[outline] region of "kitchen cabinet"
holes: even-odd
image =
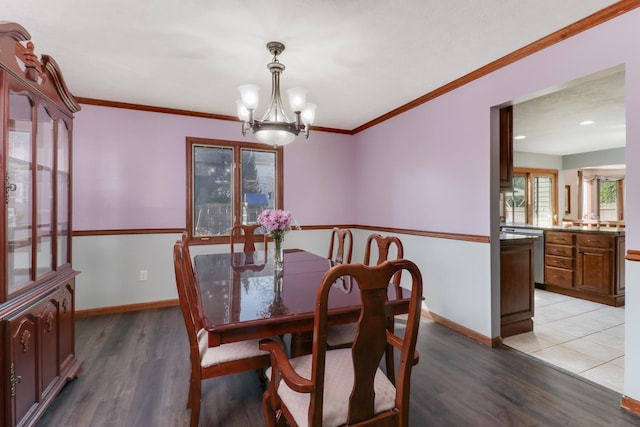
[[[0,425],[8,427],[19,426],[33,426],[68,380],[76,377],[82,365],[75,357],[75,278],[78,273],[71,267],[71,159],[73,114],[80,108],[67,88],[57,64],[50,56],[37,57],[28,32],[18,24],[3,22],[0,26],[0,174],[4,181],[4,208],[0,210],[0,322],[0,340],[2,347],[0,358]]]
[[[513,107],[511,106],[500,108],[499,116],[500,142],[499,141],[500,149],[499,169],[500,177],[500,190],[505,191],[513,190]]]
[[[614,306],[624,305],[625,298],[624,269],[624,252],[625,240],[624,233],[619,231],[602,231],[585,227],[577,227],[576,229],[563,231],[559,230],[545,232],[545,283],[547,290]]]
[[[509,237],[503,236],[500,243],[500,282],[501,314],[501,334],[502,338],[533,330],[534,302],[534,241],[538,238],[515,235],[510,235]]]
[[[575,234],[562,232],[547,232],[545,236],[545,284],[557,286],[565,288],[573,288],[574,278],[575,254],[575,249],[574,245],[575,239]]]
[[[619,237],[590,233],[586,233],[577,235],[577,265],[576,288],[580,290],[602,294],[606,296],[610,295],[615,296],[624,292],[624,282],[620,276],[624,269],[624,265],[619,269],[616,260],[617,255],[620,250],[624,251],[624,237]]]

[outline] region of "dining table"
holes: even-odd
[[[331,260],[301,249],[286,249],[284,253],[283,269],[274,268],[273,250],[250,252],[221,253],[196,255],[194,259],[194,273],[200,296],[200,310],[203,326],[208,332],[208,342],[210,347],[237,341],[296,334],[296,348],[289,349],[292,356],[311,352],[317,291],[323,275],[335,264]],[[353,283],[346,279],[336,281],[329,296],[328,326],[357,322],[361,306],[360,295]],[[408,313],[409,298],[398,298],[390,285],[386,310],[388,317]]]

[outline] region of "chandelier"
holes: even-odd
[[[260,142],[276,146],[282,146],[291,143],[300,132],[304,132],[305,137],[308,138],[310,125],[314,122],[316,104],[306,103],[306,90],[301,88],[292,88],[287,90],[290,108],[295,115],[295,120],[290,122],[285,113],[280,93],[280,74],[285,70],[285,66],[278,61],[278,56],[285,50],[285,44],[278,42],[268,42],[266,47],[273,56],[273,60],[267,66],[272,75],[272,86],[271,97],[268,108],[262,119],[258,120],[254,118],[254,112],[258,105],[259,95],[259,86],[251,84],[242,85],[238,87],[242,99],[236,101],[238,116],[242,123],[242,134],[245,135],[250,128]]]

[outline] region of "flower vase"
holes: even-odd
[[[274,256],[274,270],[278,271],[283,269],[284,262],[283,247],[284,233],[273,233],[274,245],[275,245]]]

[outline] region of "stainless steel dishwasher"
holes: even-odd
[[[534,242],[534,282],[540,285],[544,285],[544,230],[532,228],[525,228],[502,226],[502,232],[512,234],[533,236],[537,237]]]

